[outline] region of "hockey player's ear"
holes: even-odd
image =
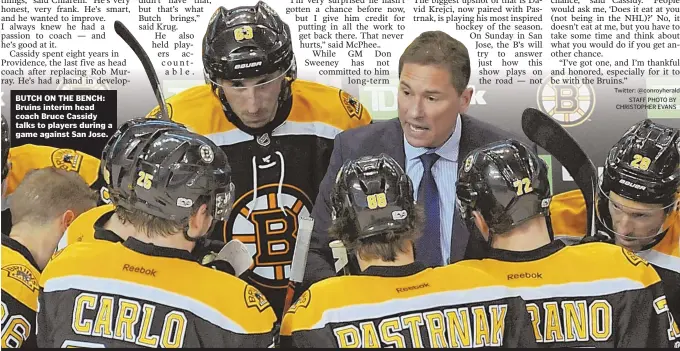
[[[196,214],[190,217],[189,222],[189,233],[192,237],[197,236],[202,236],[208,231],[211,226],[213,218],[211,214],[208,213],[208,204],[202,204],[196,212]]]
[[[60,232],[61,233],[65,232],[69,225],[74,221],[76,217],[75,213],[71,210],[70,209],[65,212],[62,215],[59,220],[59,224]]]
[[[479,230],[485,240],[488,241],[489,239],[489,228],[486,222],[479,211],[473,211],[472,214],[473,215],[475,224]]]

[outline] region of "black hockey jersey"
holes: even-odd
[[[230,348],[267,347],[273,344],[276,316],[263,295],[254,287],[233,276],[199,265],[187,251],[161,247],[143,243],[133,238],[128,238],[124,243],[118,243],[102,240],[75,243],[56,253],[43,272],[40,282],[37,340],[39,347],[147,347]]]
[[[474,268],[455,266],[428,268],[417,262],[402,267],[370,267],[360,275],[332,277],[313,284],[291,307],[284,317],[281,329],[281,346],[301,348],[344,348],[393,347],[400,348],[443,347],[447,348],[498,347],[514,348],[537,347],[524,301],[484,272]]]
[[[680,320],[680,212],[675,211],[674,216],[678,216],[660,241],[650,248],[635,254],[652,264],[664,283],[664,290],[668,299],[668,304],[676,322]],[[582,239],[586,230],[586,209],[584,197],[579,189],[553,196],[550,206],[551,222],[555,237],[569,245],[577,243]]]
[[[298,79],[292,83],[292,104],[280,108],[275,120],[282,123],[272,131],[259,134],[255,130],[248,134],[229,121],[223,111],[222,104],[207,84],[191,88],[167,99],[167,108],[172,120],[184,124],[195,132],[207,136],[226,152],[233,174],[233,180],[236,190],[236,199],[229,222],[218,225],[209,239],[228,241],[235,239],[242,241],[253,254],[254,268],[248,275],[249,281],[254,284],[265,294],[279,316],[282,312],[285,294],[291,267],[299,216],[309,216],[318,191],[318,187],[326,172],[333,148],[334,136],[344,130],[369,124],[371,120],[370,115],[356,99],[339,89],[316,83]],[[157,106],[147,117],[156,116],[159,110]]]
[[[61,250],[67,246],[77,242],[100,240],[105,240],[113,242],[123,242],[124,240],[116,233],[106,228],[109,221],[115,214],[115,206],[112,204],[106,204],[91,209],[80,215],[71,223],[62,237],[58,244],[57,251]],[[195,257],[196,261],[234,275],[234,270],[232,266],[224,261],[216,261],[204,262],[215,258],[217,252],[221,250],[224,244],[221,240],[204,240],[198,242],[192,254]]]
[[[0,347],[5,348],[36,348],[35,324],[38,296],[40,269],[28,249],[8,236],[2,235],[1,269],[2,273],[2,290],[0,315],[2,331]]]
[[[536,339],[541,347],[666,348],[673,344],[678,334],[677,326],[668,312],[666,297],[659,276],[650,264],[624,248],[604,243],[591,243],[568,246],[557,240],[533,251],[521,252],[491,249],[487,259],[463,261],[453,264],[464,267],[474,267],[495,276],[497,280],[520,294],[526,302],[531,318]]]

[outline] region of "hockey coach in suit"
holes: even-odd
[[[337,175],[344,162],[364,156],[385,153],[394,158],[404,169],[412,181],[417,202],[423,204],[425,211],[425,231],[416,244],[415,259],[430,266],[439,266],[469,258],[484,256],[486,246],[479,233],[470,234],[455,208],[455,190],[458,165],[465,161],[460,159],[471,150],[494,141],[518,137],[466,114],[473,92],[468,86],[471,73],[470,58],[466,46],[442,31],[428,31],[421,34],[406,48],[399,61],[398,118],[384,121],[342,132],[336,136],[329,166],[320,187],[312,213],[315,222],[306,266],[304,288],[315,282],[336,275],[328,231],[332,220],[330,192]],[[529,143],[535,152],[535,144]]]

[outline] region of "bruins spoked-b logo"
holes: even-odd
[[[354,118],[361,119],[362,112],[363,106],[359,101],[359,100],[352,96],[348,93],[343,90],[339,90],[339,96],[341,103],[346,111],[350,118]]]
[[[57,149],[51,155],[53,166],[62,170],[78,172],[80,168],[83,158],[81,154],[76,151],[72,149]]]
[[[205,144],[199,147],[200,156],[203,161],[208,164],[212,163],[214,159],[214,153],[212,149],[209,145]]]
[[[626,258],[632,265],[636,266],[640,264],[649,265],[648,261],[647,261],[636,254],[632,252],[627,249],[622,247],[622,249],[621,247],[622,252]]]
[[[295,311],[299,308],[307,308],[311,300],[311,294],[310,290],[306,290],[290,307],[288,311],[288,313],[295,313]]]
[[[244,297],[247,307],[252,307],[256,308],[261,312],[271,305],[262,293],[256,288],[250,285],[246,285],[244,293]]]
[[[232,217],[227,224],[223,239],[227,242],[233,239],[241,241],[253,255],[254,268],[249,277],[255,283],[270,288],[285,288],[288,283],[299,222],[298,217],[310,217],[312,202],[304,192],[295,186],[283,184],[280,194],[277,183],[257,187],[257,199],[253,199],[253,190],[249,191],[235,201],[232,211]]]
[[[27,287],[33,291],[37,291],[39,288],[38,282],[35,275],[33,273],[29,268],[23,265],[19,264],[11,264],[2,267],[2,271],[5,271],[8,278],[14,279],[20,282]]]
[[[594,110],[595,102],[595,95],[594,88],[589,84],[583,84],[579,78],[557,76],[555,77],[547,77],[541,86],[538,87],[537,98],[538,106],[540,110],[553,118],[564,127],[570,127],[579,125],[587,120]]]

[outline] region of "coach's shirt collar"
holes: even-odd
[[[409,161],[413,162],[418,161],[420,156],[426,153],[434,153],[447,160],[456,163],[458,162],[458,157],[460,146],[460,142],[462,134],[462,123],[460,114],[457,114],[456,126],[452,134],[443,145],[437,148],[415,147],[409,144],[404,134],[404,141],[404,148],[407,165]]]

